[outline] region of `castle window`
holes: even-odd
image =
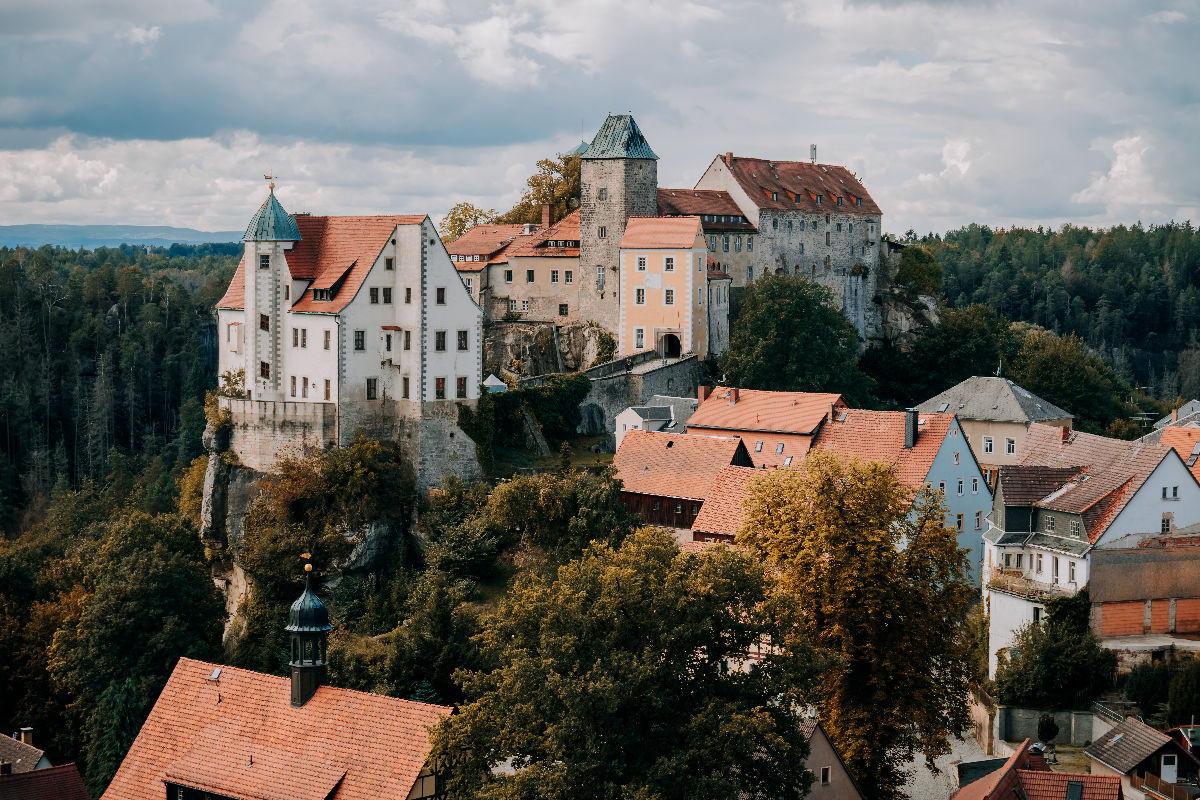
[[[802,243],[799,243],[799,254],[804,254],[804,243],[800,242]]]
[[[467,398],[467,377],[456,377],[456,398]]]
[[[818,194],[817,196],[816,194],[816,204],[821,206],[822,202],[822,196]]]
[[[407,399],[410,397],[410,379],[407,375],[402,378],[402,398]]]
[[[528,312],[530,308],[530,301],[526,300],[521,300],[521,312]]]
[[[753,238],[750,234],[746,238],[746,245],[747,251],[752,252],[753,250]]]
[[[826,213],[825,218],[825,223],[827,226],[830,222],[830,215]]]
[[[647,256],[637,256],[637,271],[646,271],[647,265]]]
[[[259,325],[261,330],[266,331],[270,331],[270,319],[269,315],[265,314],[260,314]]]
[[[697,288],[697,303],[699,306],[703,306],[704,292],[703,288]]]
[[[404,330],[404,344],[403,349],[407,351],[411,349],[411,330]]]
[[[468,330],[457,330],[457,351],[468,351]]]
[[[535,283],[535,271],[531,269],[526,270],[526,277],[527,283]]]
[[[270,269],[270,256],[265,254],[259,256],[259,269]]]
[[[599,226],[597,229],[597,237],[602,239],[606,237],[607,233],[606,226]]]
[[[836,223],[836,231],[841,233],[842,229],[842,223],[838,222],[840,223]]]
[[[827,229],[826,234],[826,244],[829,245],[831,244],[831,234]]]
[[[290,300],[290,284],[285,284],[284,288],[285,292],[285,300]]]
[[[603,201],[607,200],[607,188],[599,188],[598,191],[598,201]]]
[[[517,299],[508,299],[508,311],[513,312],[517,311]]]
[[[331,349],[331,330],[324,330],[324,344],[323,346],[326,351]]]
[[[635,350],[641,350],[644,346],[645,331],[644,328],[639,327],[635,329],[635,342],[634,344]]]
[[[377,399],[377,378],[366,378],[366,400],[373,400]]]
[[[394,269],[394,257],[385,257],[385,269],[390,271]]]
[[[778,226],[778,219],[772,219],[772,228],[773,230],[777,230]]]
[[[504,281],[507,283],[513,283],[513,270],[507,268],[504,272]]]
[[[786,224],[787,231],[791,233],[793,226],[793,222],[789,219]]]
[[[551,270],[551,278],[550,282],[553,284],[559,283],[559,270]]]
[[[831,258],[828,254],[824,260],[824,265],[826,273],[831,269]]]
[[[365,351],[365,331],[361,330],[354,330],[354,351]]]
[[[446,395],[446,379],[443,377],[437,377],[435,380],[435,399],[445,399]]]
[[[436,303],[439,305],[444,305],[446,302],[445,287],[436,287]]]
[[[664,305],[674,305],[674,289],[664,289]]]
[[[670,272],[675,270],[675,258],[667,255],[664,259],[664,271]]]
[[[559,316],[568,316],[568,312],[569,308],[568,304],[559,304],[558,310]]]
[[[410,305],[411,301],[412,293],[411,287],[405,287],[405,303]]]
[[[270,364],[265,361],[260,361],[260,365],[259,374],[260,378],[265,379],[270,379]]]
[[[296,376],[290,376],[290,397],[296,397],[297,385]]]
[[[392,352],[392,333],[388,333],[384,335],[385,345],[385,352]]]
[[[734,239],[734,252],[741,252],[742,248],[742,237],[737,235]]]
[[[292,331],[293,335],[293,340],[292,347],[299,347],[299,329],[293,327]],[[1165,495],[1165,488],[1164,490],[1164,497]]]
[[[722,248],[723,252],[729,252],[730,248],[730,236],[726,235],[722,237]]]
[[[597,273],[596,287],[597,291],[603,291],[605,287],[605,269],[601,266],[596,267]]]
[[[848,223],[848,232],[851,233],[853,232],[853,223]]]
[[[369,302],[372,304],[379,304],[379,289],[375,287],[369,288],[369,294],[370,298]]]
[[[446,331],[443,330],[435,332],[435,350],[439,352],[444,352],[446,349]]]
[[[382,302],[385,304],[392,304],[392,290],[389,286],[382,289]],[[471,281],[468,279],[468,283]]]
[[[308,397],[309,385],[309,379],[305,376],[302,380],[302,392],[301,396],[306,399]]]
[[[573,284],[573,270],[566,270],[564,276],[564,282],[567,284]]]
[[[635,305],[645,305],[645,288],[635,288]]]
[[[307,329],[303,328],[300,331],[300,348],[307,348]]]
[[[710,235],[709,240],[709,248],[711,251],[716,252],[717,246],[717,237],[714,235]]]
[[[746,270],[746,277],[747,283],[753,279],[753,267],[749,266]]]
[[[328,379],[324,379],[324,400],[328,402],[331,398],[331,381]]]

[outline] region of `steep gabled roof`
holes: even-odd
[[[522,234],[526,227],[522,224],[480,224],[472,227],[446,246],[448,253],[452,255],[478,255],[482,257],[490,256],[504,249],[506,245],[516,237]]]
[[[1171,426],[1162,428],[1158,444],[1174,449],[1187,466],[1195,478],[1200,482],[1200,428]]]
[[[720,470],[736,461],[749,464],[742,441],[735,437],[704,436],[632,430],[625,433],[614,459],[617,478],[621,480],[625,492],[703,501],[708,495]]]
[[[1029,392],[1006,378],[996,377],[976,376],[967,379],[918,405],[918,410],[924,411],[956,413],[960,419],[971,420],[1027,423],[1073,418],[1072,414]]]
[[[577,258],[579,254],[580,226],[580,210],[576,209],[548,228],[533,233],[528,236],[522,236],[513,241],[505,251],[505,257],[556,257]],[[573,246],[561,246],[556,242],[572,242]]]
[[[1179,408],[1155,422],[1153,427],[1157,429],[1171,425],[1185,418],[1196,414],[1200,414],[1200,400],[1192,399]]]
[[[696,237],[702,234],[700,218],[696,216],[683,217],[629,217],[620,247],[623,249],[690,249],[696,246]]]
[[[1018,770],[1019,781],[1025,792],[1023,800],[1120,800],[1123,796],[1120,776],[1110,775],[1054,772],[1047,770],[1023,770]],[[1072,794],[1068,791],[1071,784],[1078,784],[1078,794]]]
[[[732,217],[739,221],[702,220],[704,232],[755,232],[755,226],[745,218],[743,213],[727,192],[719,190],[689,189],[660,189],[657,194],[658,211],[660,216],[687,216]]]
[[[16,772],[10,776],[0,777],[0,797],[4,800],[91,800],[74,762],[59,766],[30,771]]]
[[[1032,422],[1021,449],[1017,454],[1018,463],[1025,465],[1079,469],[1079,476],[1036,503],[1039,508],[1081,515],[1090,542],[1095,543],[1138,491],[1165,457],[1171,456],[1171,448],[1134,441],[1125,441]]]
[[[12,764],[12,771],[16,773],[34,770],[44,755],[44,751],[4,734],[0,734],[0,761]]]
[[[311,287],[293,301],[290,311],[339,313],[353,298],[397,226],[422,224],[426,215],[321,217],[301,214],[294,219],[302,237],[285,257],[291,277],[296,280],[311,281],[316,288],[331,287],[341,283],[331,301],[315,301]],[[217,304],[217,308],[244,309],[245,265],[244,255],[225,294]]]
[[[597,159],[620,158],[649,159],[657,160],[657,156],[650,147],[631,114],[617,115],[609,114],[587,150],[581,155],[581,159]]]
[[[998,480],[1003,493],[1003,498],[1006,505],[1021,506],[1031,506],[1056,491],[1083,471],[1078,467],[1049,467],[1022,465],[1004,465],[999,467]]]
[[[867,461],[883,462],[894,467],[898,478],[907,486],[918,488],[924,483],[954,419],[954,414],[922,413],[918,415],[917,436],[913,448],[905,448],[906,411],[873,411],[858,409],[849,409],[823,425],[812,447],[827,449],[842,455],[853,455]],[[968,450],[965,441],[963,451]]]
[[[745,503],[751,497],[750,482],[755,478],[764,474],[763,470],[731,465],[723,468],[718,472],[713,484],[716,488],[705,501],[692,525],[693,532],[735,536],[743,526],[746,513]]]
[[[846,408],[841,394],[827,393],[784,392],[738,389],[736,402],[731,404],[733,389],[719,386],[701,403],[688,421],[688,428],[735,431],[764,431],[812,435],[828,416],[832,408]]]
[[[997,800],[1012,797],[1019,781],[1018,770],[1029,763],[1029,742],[1027,738],[1009,758],[1001,768],[961,788],[952,796],[951,800]]]
[[[731,156],[721,159],[755,205],[761,209],[802,211],[808,213],[835,213],[859,216],[872,216],[882,214],[881,210],[857,178],[844,166],[788,161],[771,161],[766,159]],[[842,206],[837,204],[838,197],[842,198]]]
[[[451,713],[449,708],[322,685],[302,708],[290,706],[290,681],[286,678],[221,666],[216,680],[210,680],[218,665],[181,658],[103,797],[107,800],[162,800],[165,780],[214,794],[257,800],[374,800],[381,797],[405,798],[429,757],[428,729]]]
[[[1121,774],[1127,773],[1171,741],[1170,737],[1131,717],[1127,717],[1124,721],[1107,732],[1085,749],[1085,754]]]

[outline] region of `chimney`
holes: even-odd
[[[732,162],[733,152],[726,152],[724,156],[724,160],[727,167],[732,167]]]
[[[19,741],[30,746],[34,746],[33,737],[33,728],[27,726],[19,729]]]
[[[1067,443],[1069,440],[1072,432],[1070,426],[1061,426],[1060,431],[1061,443]]]
[[[817,146],[815,143],[810,145],[810,158],[811,162],[815,164],[817,160]]]
[[[711,387],[707,386],[701,385],[697,389],[697,397],[700,402],[704,402],[711,393]]]
[[[1179,411],[1178,408],[1171,410],[1171,422],[1174,423],[1178,422],[1178,415]]]
[[[831,401],[829,408],[829,421],[834,421],[835,417],[835,403]]]
[[[909,409],[905,411],[905,438],[904,449],[912,449],[915,445],[917,437],[918,419],[918,411],[915,409]]]
[[[522,234],[526,236],[530,235],[533,231],[533,223],[524,223]]]
[[[552,204],[542,204],[542,225],[543,229],[549,228],[552,224],[553,215]]]
[[[13,773],[13,767],[12,763],[5,761],[0,762],[0,776],[11,776]]]
[[[739,387],[734,387],[730,389],[729,397],[730,399],[730,405],[734,405],[738,402],[739,396]]]

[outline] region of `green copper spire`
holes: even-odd
[[[631,114],[617,115],[610,114],[586,151],[581,155],[581,159],[599,159],[616,158],[649,159],[657,160],[657,156],[650,147]]]
[[[295,219],[285,211],[272,192],[275,184],[271,184],[271,192],[258,211],[254,214],[243,237],[243,241],[300,241],[301,237]]]

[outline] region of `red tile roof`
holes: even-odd
[[[1019,767],[1024,765],[1028,758],[1029,741],[1027,738],[1009,758],[1002,768],[960,788],[950,800],[996,800],[1013,797],[1019,780],[1017,773]]]
[[[622,481],[625,492],[658,496],[705,500],[719,472],[739,458],[740,440],[735,437],[726,437],[680,434],[631,430],[625,434],[614,458],[616,477]]]
[[[659,188],[657,196],[658,211],[660,216],[672,217],[677,216],[732,216],[738,218],[739,222],[702,221],[703,230],[717,232],[724,231],[751,232],[755,230],[754,225],[745,218],[742,212],[726,191],[694,189],[665,189]]]
[[[1020,464],[1039,466],[1083,468],[1079,477],[1037,503],[1038,507],[1081,515],[1090,542],[1095,543],[1165,457],[1172,453],[1170,448],[1160,445],[1114,439],[1097,435],[1068,430],[1064,439],[1064,428],[1031,422],[1024,444],[1016,456]]]
[[[1067,788],[1069,783],[1081,783],[1081,793],[1078,800],[1120,800],[1123,796],[1120,777],[1079,773],[1067,773],[1037,770],[1023,770],[1017,770],[1020,783],[1025,791],[1025,800],[1064,800],[1068,797]]]
[[[522,224],[481,224],[472,227],[456,239],[446,245],[447,252],[452,255],[478,255],[482,257],[490,256],[500,251],[515,237],[520,236],[526,227]]]
[[[849,170],[842,166],[738,157],[734,156],[727,167],[750,198],[759,208],[797,210],[809,213],[835,213],[859,216],[873,216],[883,213],[859,181]],[[837,197],[843,198],[843,205],[837,206]]]
[[[324,686],[301,708],[290,707],[290,679],[222,666],[218,680],[207,680],[218,666],[185,658],[179,661],[103,798],[107,800],[162,800],[164,779],[215,794],[258,800],[369,800],[406,797],[429,756],[428,729],[450,713],[451,708]]]
[[[577,209],[564,217],[558,222],[548,228],[534,233],[529,236],[516,239],[505,251],[505,257],[560,257],[577,258],[579,254],[580,226],[580,211]],[[550,246],[549,242],[575,242],[575,247]]]
[[[731,465],[723,468],[718,472],[713,483],[717,490],[712,492],[703,504],[692,525],[693,532],[736,536],[743,524],[746,512],[745,503],[751,496],[749,487],[752,480],[764,474],[763,470]]]
[[[1193,451],[1200,443],[1200,428],[1167,426],[1163,428],[1159,441],[1160,445],[1173,448],[1185,463],[1191,458]],[[1200,458],[1198,458],[1189,469],[1196,479],[1200,482]]]
[[[882,462],[894,467],[899,478],[905,485],[916,488],[923,484],[954,419],[954,414],[919,413],[918,418],[917,437],[913,448],[905,448],[905,411],[873,411],[857,409],[848,409],[833,420],[824,425],[813,444],[813,448],[824,448],[843,455],[854,455],[864,460]]]
[[[313,301],[311,288],[305,291],[291,307],[292,311],[336,313],[341,311],[353,298],[397,226],[420,224],[427,218],[423,215],[363,216],[353,217],[322,217],[300,214],[295,217],[302,239],[284,256],[293,279],[311,281],[316,288],[329,288],[341,280],[341,285],[331,301]],[[243,309],[244,302],[245,261],[243,257],[225,294],[217,304],[218,308]]]
[[[696,246],[696,237],[702,235],[701,219],[695,215],[682,217],[632,217],[628,219],[624,235],[621,242],[621,249],[690,249]]]
[[[829,414],[832,406],[846,408],[842,395],[829,393],[779,392],[739,389],[736,403],[729,402],[734,389],[719,386],[700,404],[687,422],[689,432],[706,433],[725,431],[777,432],[809,435],[813,434]]]
[[[0,797],[4,800],[91,800],[74,762],[60,766],[15,773],[9,776],[0,777]],[[163,790],[160,784],[156,797],[161,797]]]

